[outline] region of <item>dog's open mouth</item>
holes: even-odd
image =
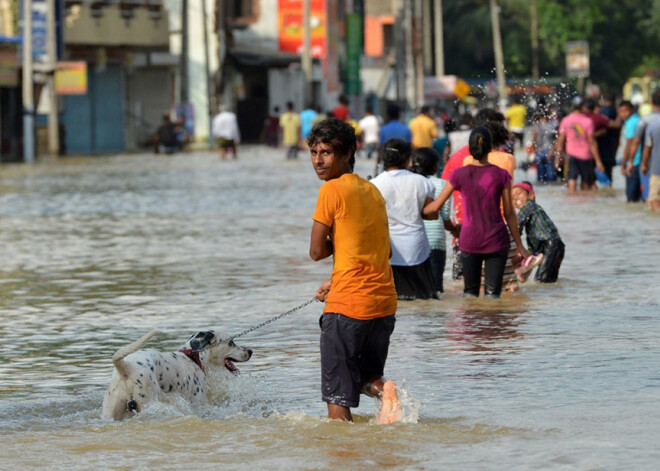
[[[238,374],[239,373],[239,369],[237,368],[233,362],[235,360],[228,358],[227,357],[224,361],[224,365],[227,370],[234,374]]]

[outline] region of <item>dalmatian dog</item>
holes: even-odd
[[[252,350],[238,346],[224,334],[211,330],[199,332],[191,336],[179,351],[165,353],[152,349],[143,349],[147,342],[159,332],[152,331],[132,344],[118,350],[113,357],[114,371],[112,380],[103,400],[102,415],[104,419],[120,420],[125,417],[139,413],[151,401],[163,399],[167,394],[179,394],[194,403],[204,403],[207,399],[205,388],[206,373],[210,368],[223,367],[237,375],[238,369],[233,362],[244,362],[251,358]]]

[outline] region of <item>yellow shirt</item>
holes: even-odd
[[[295,146],[299,144],[300,140],[300,129],[301,123],[299,115],[293,112],[286,112],[280,116],[280,125],[283,130],[283,137],[282,141],[285,146]]]
[[[515,104],[506,111],[505,116],[508,121],[508,125],[511,130],[523,130],[525,126],[526,111],[526,107],[521,104]]]
[[[435,122],[427,115],[420,114],[411,120],[409,124],[409,128],[412,134],[412,146],[416,148],[427,147],[432,147],[433,140],[438,137],[438,131]]]
[[[350,119],[346,122],[353,127],[356,135],[357,136],[359,137],[362,133],[362,131],[357,121]]]
[[[334,245],[334,264],[331,279],[331,286],[324,312],[337,313],[356,319],[367,320],[391,315],[396,312],[397,298],[392,271],[389,261],[390,245],[388,222],[385,201],[379,191],[374,185],[354,174],[344,174],[339,178],[328,181],[321,186],[313,219],[331,228],[331,235]]]

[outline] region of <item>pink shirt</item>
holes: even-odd
[[[593,135],[594,131],[594,122],[587,116],[576,112],[572,112],[562,120],[559,129],[559,134],[566,134],[566,153],[570,156],[582,160],[589,160],[593,159],[589,145],[589,141],[588,136]]]
[[[444,180],[448,181],[451,174],[457,169],[462,167],[465,158],[470,155],[469,146],[464,146],[453,153],[444,167],[441,177]],[[453,194],[453,211],[452,220],[454,224],[463,224],[463,213],[462,196],[459,190],[455,190]],[[452,245],[457,245],[459,240],[453,237],[452,241]]]

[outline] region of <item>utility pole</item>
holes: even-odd
[[[537,0],[530,0],[530,9],[531,23],[530,27],[531,31],[532,60],[532,77],[538,80],[539,76],[539,59],[538,52],[539,48],[538,31],[538,17]]]
[[[206,0],[201,0],[201,8],[203,29],[205,64],[205,77],[206,81],[207,103],[208,124],[209,134],[209,143],[211,147],[213,147],[214,141],[211,130],[213,117],[212,86],[210,72],[210,56],[209,52],[208,29],[207,23],[208,23]]]
[[[23,150],[25,163],[34,163],[35,159],[34,136],[34,101],[33,78],[32,28],[32,17],[33,13],[32,0],[23,0],[23,12],[24,16],[23,27],[23,59],[22,82],[23,116]]]
[[[216,83],[216,90],[218,94],[218,104],[224,101],[224,80],[223,80],[226,55],[229,44],[228,36],[229,34],[226,22],[227,20],[227,9],[226,2],[222,0],[217,0],[217,9],[218,15],[217,26],[218,52],[217,50],[218,68]]]
[[[497,85],[498,83],[499,106],[502,111],[506,108],[507,102],[507,97],[505,81],[505,76],[502,44],[499,20],[499,14],[500,8],[496,4],[496,0],[490,0],[491,19],[492,27],[494,54],[495,54]]]
[[[59,136],[59,103],[55,88],[55,83],[54,76],[57,63],[57,44],[56,29],[55,6],[55,0],[47,0],[47,42],[48,60],[50,71],[48,75],[49,108],[48,125],[48,149],[50,154],[54,156],[58,156],[60,147]]]
[[[443,17],[443,9],[442,0],[434,0],[435,48],[435,76],[441,76],[445,75],[444,58]]]
[[[312,95],[312,63],[311,40],[311,0],[303,0],[304,7],[303,10],[303,44],[302,67],[305,81],[304,94],[304,100],[303,107],[307,107],[311,103]]]
[[[395,13],[397,19],[394,24],[394,68],[396,84],[396,98],[399,103],[405,99],[406,95],[406,69],[407,65],[406,34],[405,17],[404,0],[392,0]]]
[[[415,106],[417,97],[416,92],[415,67],[415,55],[413,45],[413,0],[404,0],[404,23],[405,45],[405,96],[408,107],[412,107]]]
[[[188,0],[182,0],[181,5],[181,45],[180,68],[180,103],[189,103],[188,71]]]
[[[416,0],[414,6],[413,33],[413,44],[415,55],[415,91],[416,105],[420,107],[423,105],[424,99],[424,55],[423,36],[424,32],[423,27],[422,0]]]
[[[423,46],[424,68],[424,76],[433,74],[433,45],[432,29],[433,19],[431,13],[431,1],[424,1],[423,4],[422,18],[423,26]]]

